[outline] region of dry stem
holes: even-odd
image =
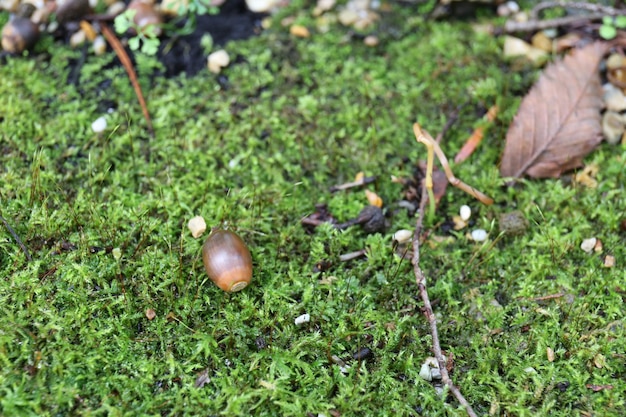
[[[423,218],[425,213],[426,195],[426,188],[423,184],[422,189],[422,195],[413,240],[413,255],[412,262],[420,296],[424,304],[424,311],[430,326],[433,343],[433,350],[435,357],[438,361],[443,383],[447,385],[450,391],[461,405],[465,407],[467,414],[471,417],[477,417],[476,413],[457,387],[453,383],[449,376],[446,366],[446,360],[442,352],[439,340],[436,319],[430,301],[427,290],[426,279],[419,265],[419,239],[423,226]]]
[[[593,21],[601,19],[606,16],[612,16],[625,15],[626,11],[607,6],[583,2],[553,1],[546,1],[535,6],[530,14],[530,20],[525,22],[506,21],[504,29],[505,34],[506,33],[534,31],[565,26],[578,26],[588,24]],[[589,11],[590,13],[586,15],[576,15],[544,20],[539,20],[539,16],[540,12],[546,9],[558,7],[572,9],[576,9]]]
[[[136,72],[129,57],[121,43],[112,30],[107,25],[105,22],[101,21],[100,25],[102,33],[105,38],[109,43],[115,52],[126,71],[136,94],[150,133],[153,138],[154,136],[154,129],[152,123],[142,91],[138,81]]]
[[[32,261],[32,258],[28,250],[20,238],[15,231],[4,217],[0,216],[0,220],[4,224],[6,228],[13,237],[24,253],[28,261]]]

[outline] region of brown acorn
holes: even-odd
[[[70,22],[77,22],[79,21],[90,12],[90,7],[89,0],[59,0],[57,3],[56,18],[59,23],[64,24]]]
[[[133,18],[133,22],[137,25],[138,29],[143,32],[150,26],[154,27],[154,32],[157,37],[162,34],[163,17],[156,9],[153,4],[147,3],[141,0],[134,0],[129,3],[127,10],[135,10],[136,12]]]
[[[242,290],[250,283],[252,275],[252,258],[249,250],[241,238],[233,232],[225,230],[214,230],[204,243],[202,250],[202,255],[204,266],[209,277],[218,287],[227,292],[236,292]]]
[[[23,17],[16,17],[4,25],[2,32],[2,38],[1,43],[4,50],[8,52],[17,54],[21,53],[25,50],[30,49],[37,41],[39,34],[38,27],[30,19]]]

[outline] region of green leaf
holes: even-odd
[[[622,29],[626,28],[626,16],[622,16],[617,16],[615,19],[615,26]]]
[[[615,38],[617,34],[617,32],[616,28],[612,26],[602,25],[599,30],[599,34],[603,39],[608,40]]]
[[[158,39],[144,39],[143,44],[141,50],[144,53],[148,55],[154,55],[157,53],[158,49],[160,43]]]
[[[602,20],[603,24],[603,25],[612,26],[613,26],[614,22],[614,21],[613,17],[609,16],[604,16]]]
[[[135,10],[127,10],[122,14],[116,16],[114,22],[115,31],[119,34],[123,34],[129,29],[134,26],[133,19],[137,11]]]
[[[138,37],[133,37],[128,40],[128,44],[131,50],[135,51],[139,49],[139,45],[140,41]]]

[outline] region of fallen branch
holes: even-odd
[[[593,21],[602,19],[606,14],[597,13],[595,14],[591,14],[584,16],[571,16],[545,20],[530,20],[525,22],[507,21],[503,29],[503,33],[527,32],[531,32],[554,28],[557,28],[565,26],[582,26],[590,23]]]
[[[446,359],[443,355],[440,344],[439,339],[436,320],[428,294],[427,289],[426,279],[419,265],[419,259],[420,255],[419,248],[419,239],[423,226],[423,221],[427,196],[426,186],[422,184],[422,194],[413,240],[413,255],[412,262],[420,296],[424,304],[424,311],[430,326],[433,343],[433,352],[438,362],[443,384],[447,385],[450,391],[461,405],[466,409],[467,414],[471,417],[478,417],[472,407],[452,381],[449,376],[446,364]]]
[[[607,6],[583,2],[553,1],[548,1],[537,4],[530,13],[530,20],[523,22],[507,21],[503,29],[505,33],[523,32],[536,31],[565,26],[582,26],[601,19],[606,16],[613,16],[626,15],[626,10],[622,10]],[[552,8],[559,8],[585,10],[591,12],[586,15],[579,15],[569,16],[552,19],[540,20],[539,16],[542,11]]]
[[[531,12],[530,17],[531,20],[537,20],[541,11],[551,8],[558,8],[556,7],[571,9],[586,10],[595,13],[611,16],[624,15],[626,11],[603,5],[583,2],[562,1],[548,1],[537,4]]]

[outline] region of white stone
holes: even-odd
[[[488,235],[488,233],[483,229],[476,229],[471,232],[471,236],[474,241],[478,242],[482,242],[486,240]]]
[[[431,368],[429,364],[427,363],[423,363],[420,369],[419,376],[423,379],[427,381],[432,381],[432,377]]]
[[[105,40],[102,36],[98,36],[94,39],[93,44],[93,48],[95,55],[102,55],[106,52],[107,46],[107,44]]]
[[[616,87],[609,83],[608,83],[603,86],[603,97],[605,104],[606,109],[610,111],[619,112],[626,110],[626,97],[622,91],[622,90]]]
[[[207,59],[207,64],[209,71],[216,74],[220,73],[223,68],[229,65],[230,59],[228,53],[224,50],[219,50],[210,54]]]
[[[519,12],[520,8],[518,4],[514,1],[509,1],[505,4],[512,13],[516,13]]]
[[[274,8],[278,4],[277,0],[245,0],[246,4],[249,10],[255,13],[262,13],[267,12]]]
[[[100,133],[104,131],[107,127],[107,123],[106,118],[103,116],[97,119],[93,122],[91,126],[92,130],[96,133]]]
[[[189,220],[188,224],[188,228],[194,238],[200,237],[206,230],[207,226],[205,221],[202,216],[195,216]]]
[[[295,324],[297,325],[301,325],[310,321],[310,315],[308,314],[304,314],[299,316],[295,319]]]
[[[471,208],[467,205],[462,205],[460,208],[460,216],[463,221],[467,222],[471,216]]]
[[[583,251],[587,253],[591,253],[594,249],[596,245],[597,241],[597,238],[593,237],[592,238],[584,239],[581,244],[580,246]]]
[[[610,110],[605,112],[602,118],[602,127],[603,135],[606,141],[610,144],[615,145],[619,143],[625,131],[626,124],[623,116],[619,113]]]
[[[86,42],[87,38],[86,33],[81,29],[71,35],[70,40],[69,42],[71,47],[76,47]]]

